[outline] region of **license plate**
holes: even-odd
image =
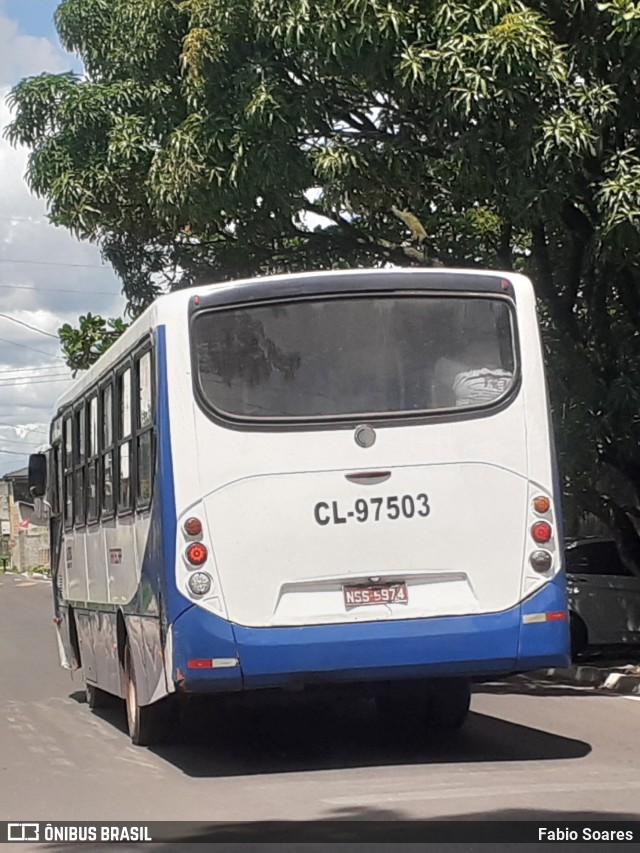
[[[343,587],[344,599],[346,609],[366,605],[399,603],[404,604],[408,604],[408,590],[405,582],[378,585],[369,585],[347,586]]]

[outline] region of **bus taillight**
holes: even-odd
[[[192,536],[199,536],[202,532],[202,523],[198,518],[194,517],[189,517],[184,524],[184,530],[187,535]]]
[[[186,554],[187,559],[193,566],[200,566],[205,562],[208,556],[208,552],[206,546],[201,543],[193,543],[187,547]]]
[[[546,521],[539,521],[534,524],[531,529],[531,534],[534,540],[539,543],[548,543],[552,536],[552,528]]]
[[[206,594],[211,590],[212,579],[206,572],[196,572],[190,576],[188,580],[188,586],[191,593],[196,596],[201,596]]]
[[[553,563],[553,558],[552,554],[544,550],[535,550],[530,556],[530,562],[535,571],[542,573],[549,571]]]
[[[550,508],[550,501],[548,497],[544,496],[536,496],[533,501],[533,507],[536,512],[542,514],[548,512]]]

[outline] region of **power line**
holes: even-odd
[[[22,427],[24,426],[14,424],[10,424],[6,422],[0,422],[0,427],[8,427],[14,429],[23,429],[27,430],[27,427]],[[49,432],[48,429],[40,428],[36,427],[28,430],[28,434],[29,433],[41,432],[48,436]]]
[[[16,451],[12,451],[8,450],[0,449],[0,454],[6,454],[15,455],[23,457],[30,455],[26,453],[21,453]]]
[[[43,443],[42,441],[36,442],[25,442],[16,440],[12,440],[4,438],[2,440],[3,443],[8,443],[23,447],[36,447]]]
[[[43,442],[35,442],[37,443],[18,441],[20,440],[13,440],[2,437],[2,443],[7,443],[14,444],[19,446],[28,447],[36,447]]]
[[[0,388],[26,388],[30,385],[52,385],[56,382],[72,382],[71,377],[68,379],[36,379],[35,382],[27,381],[29,382],[0,382]]]
[[[63,379],[68,378],[70,381],[72,377],[66,372],[59,372],[55,373],[45,373],[33,376],[26,376],[22,375],[14,376],[0,376],[0,385],[6,387],[14,382],[20,384],[33,384],[34,381],[40,381],[44,379]]]
[[[99,269],[104,271],[113,273],[112,268],[104,265],[93,265],[73,263],[63,262],[43,261],[20,259],[0,258],[0,263],[34,265],[63,267],[72,268]]]
[[[18,289],[26,290],[36,292],[77,293],[87,295],[103,295],[118,296],[123,295],[119,292],[111,291],[102,291],[75,289],[66,289],[43,287],[39,287],[23,285],[12,285],[0,284],[0,288],[13,290]]]
[[[0,313],[0,317],[9,320],[25,327],[31,330],[52,338],[58,340],[58,336],[36,327],[3,313]]]
[[[34,224],[44,224],[49,225],[50,223],[45,220],[37,219],[33,219],[26,217],[0,217],[0,221],[18,222],[22,222]]]
[[[0,375],[0,383],[5,384],[14,381],[24,383],[28,383],[34,380],[53,378],[62,378],[66,377],[70,378],[68,371],[55,371],[57,372],[37,373],[33,376],[15,375]]]
[[[0,338],[0,342],[27,349],[44,355],[55,360],[60,360],[64,361],[64,358],[61,356],[56,356],[49,352],[43,351],[33,347],[15,342],[7,339]]]
[[[47,371],[47,375],[56,375],[61,376],[66,372],[67,368],[62,365],[41,365],[37,367],[7,368],[0,370],[0,378],[9,379],[15,378],[18,379],[41,378],[43,371]],[[7,376],[6,374],[25,374],[28,370],[34,373],[33,377],[26,375]]]
[[[44,368],[42,365],[36,365],[32,366],[25,366],[13,368],[4,368],[0,369],[0,374],[10,373],[14,373],[30,371],[36,371]],[[47,366],[46,370],[47,369],[61,369],[63,365],[57,366]]]

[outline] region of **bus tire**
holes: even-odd
[[[579,655],[586,651],[588,644],[588,632],[585,622],[574,612],[569,610],[570,628],[570,637],[571,659],[573,660]]]
[[[397,725],[398,721],[405,721],[415,714],[418,702],[415,696],[404,696],[406,695],[384,692],[375,696],[375,703],[377,715],[384,726],[392,730]]]
[[[141,746],[149,746],[167,741],[170,735],[172,719],[171,710],[172,704],[169,697],[151,705],[140,706],[138,702],[138,694],[133,663],[128,641],[125,646],[124,657],[124,673],[125,701],[127,724],[129,735],[133,744]]]
[[[471,684],[468,678],[451,678],[443,679],[432,685],[428,705],[428,724],[436,728],[450,730],[457,730],[463,726],[467,718],[469,712],[471,696]]]

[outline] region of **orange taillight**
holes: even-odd
[[[533,501],[533,506],[534,510],[538,513],[545,513],[549,511],[551,503],[548,497],[544,496],[536,496]]]
[[[188,536],[196,536],[202,534],[202,523],[198,518],[194,517],[189,517],[184,524],[184,529]]]

